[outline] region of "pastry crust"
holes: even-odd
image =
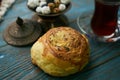
[[[87,38],[82,34],[81,34],[77,31],[69,27],[57,27],[59,28],[54,28],[49,30],[48,32],[38,39],[38,41],[32,46],[31,50],[31,54],[32,62],[36,65],[40,67],[43,71],[53,76],[67,76],[75,73],[82,70],[84,66],[88,63],[89,59],[89,46]]]

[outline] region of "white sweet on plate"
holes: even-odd
[[[66,9],[66,5],[64,4],[60,4],[59,6],[59,10],[62,11]]]
[[[44,8],[43,6],[41,10],[42,14],[50,14],[51,12],[50,7],[48,6],[44,6]]]
[[[42,12],[42,8],[40,6],[36,8],[36,12],[41,13]]]
[[[32,8],[34,8],[38,6],[39,4],[39,0],[28,0],[28,1],[27,5]]]

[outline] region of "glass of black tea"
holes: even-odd
[[[118,14],[120,2],[120,0],[94,0],[95,5],[94,5],[95,7],[93,12],[88,12],[88,13],[78,17],[77,19],[77,23],[80,29],[80,31],[87,35],[89,37],[93,37],[91,38],[95,39],[99,41],[106,42],[115,42],[119,40],[120,40],[120,19]]]

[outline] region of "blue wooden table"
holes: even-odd
[[[90,47],[91,51],[90,60],[89,64],[85,67],[83,71],[80,72],[73,75],[61,78],[53,77],[46,74],[39,68],[31,63],[30,52],[31,46],[21,47],[16,47],[9,45],[4,41],[2,36],[3,34],[3,32],[10,23],[16,20],[17,17],[19,16],[25,19],[31,19],[32,15],[34,15],[34,13],[29,10],[26,5],[27,0],[16,0],[15,4],[8,10],[4,17],[4,21],[0,23],[0,80],[120,80],[120,41],[119,41],[115,43],[102,43],[94,40],[90,38],[87,39],[89,39]],[[67,12],[65,14],[69,20],[70,26],[71,27],[77,30],[79,30],[79,29],[76,23],[76,20],[78,16],[90,11],[93,11],[94,9],[94,0],[72,0],[72,8]]]

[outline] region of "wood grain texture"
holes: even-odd
[[[27,8],[26,4],[27,0],[16,0],[15,4],[9,9],[4,18],[6,19],[1,23],[0,24],[0,80],[120,80],[120,41],[115,43],[103,43],[95,41],[94,40],[89,38],[89,40],[91,51],[91,55],[89,64],[85,67],[83,71],[80,72],[73,75],[61,78],[54,77],[50,76],[45,73],[40,69],[36,66],[31,63],[30,53],[30,49],[32,45],[24,47],[14,47],[10,45],[7,45],[2,36],[3,34],[3,32],[9,24],[15,20],[18,16],[29,19],[32,17],[33,13]],[[72,0],[72,8],[66,13],[64,14],[68,17],[70,24],[71,27],[77,30],[79,30],[79,29],[76,23],[76,18],[80,15],[81,15],[85,12],[86,12],[90,11],[94,9],[93,5],[93,1],[95,0]]]

